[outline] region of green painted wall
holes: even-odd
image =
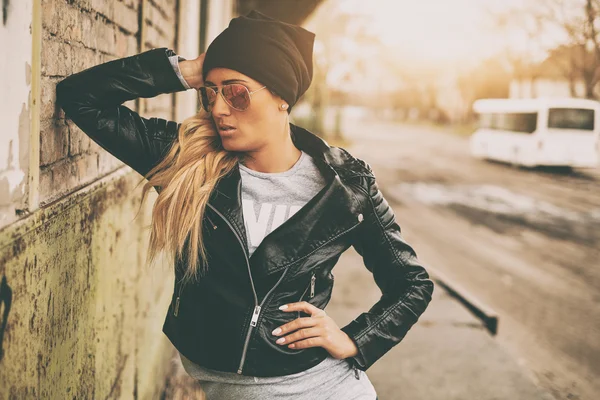
[[[0,231],[0,274],[5,281],[1,288],[0,328],[5,325],[2,335],[2,358],[0,362],[0,398],[88,399],[97,398],[105,399],[158,398],[173,367],[173,347],[161,330],[172,292],[173,280],[170,263],[164,259],[151,266],[146,263],[151,208],[156,195],[154,191],[136,218],[141,196],[141,185],[135,188],[141,177],[126,167],[109,177],[90,186],[86,190],[67,197]],[[9,292],[12,292],[12,302],[8,308]]]

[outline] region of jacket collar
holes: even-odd
[[[311,132],[305,129],[290,123],[292,138],[293,142],[299,149],[303,150],[314,158],[324,161],[330,167],[339,175],[342,180],[356,176],[366,176],[373,177],[372,172],[364,165],[346,151],[338,147],[332,147],[323,139]]]
[[[308,254],[318,250],[325,243],[357,224],[361,207],[351,188],[344,181],[355,176],[373,176],[366,167],[345,151],[339,148],[329,146],[326,141],[303,128],[290,124],[293,142],[297,147],[313,157],[317,162],[327,181],[326,186],[303,207],[286,221],[265,237],[250,259],[253,264],[259,259],[257,265],[253,266],[253,271],[271,273],[298,263]],[[247,252],[247,235],[245,228],[241,200],[241,176],[238,167],[234,169],[220,180],[211,195],[210,205],[227,219]]]

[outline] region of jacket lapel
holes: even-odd
[[[264,237],[250,259],[252,270],[259,273],[270,274],[289,267],[303,265],[307,261],[309,255],[313,254],[352,228],[360,222],[360,205],[348,188],[341,181],[339,176],[335,175],[324,188],[298,211],[274,230]]]
[[[298,211],[274,230],[265,236],[250,258],[252,272],[268,274],[302,263],[312,254],[360,223],[360,211],[362,207],[349,186],[345,185],[342,178],[350,176],[343,168],[344,154],[338,151],[333,153],[326,142],[317,136],[290,123],[294,144],[314,158],[327,181],[325,187]],[[247,242],[241,198],[241,176],[238,168],[234,168],[229,174],[221,179],[211,195],[210,204],[230,222],[247,252]]]
[[[234,233],[238,236],[246,253],[248,252],[246,233],[242,209],[241,194],[241,176],[238,168],[236,166],[229,174],[221,178],[211,194],[209,201],[210,206],[227,219],[234,229]]]

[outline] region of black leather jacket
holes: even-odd
[[[204,222],[205,243],[209,257],[209,272],[198,281],[180,285],[182,265],[176,265],[173,297],[163,327],[164,332],[179,351],[191,360],[207,368],[255,376],[277,376],[295,373],[316,365],[328,355],[321,347],[296,350],[275,344],[276,337],[270,333],[273,329],[298,317],[298,313],[286,313],[278,309],[279,305],[303,300],[323,309],[329,303],[334,280],[332,270],[342,253],[352,245],[358,251],[382,292],[380,300],[341,329],[357,344],[359,355],[347,359],[357,368],[365,370],[403,339],[430,302],[434,286],[425,269],[420,265],[412,248],[404,241],[392,210],[379,190],[370,166],[341,148],[331,147],[321,138],[291,123],[294,144],[315,158],[328,182],[325,188],[289,219],[264,238],[254,253],[249,258],[243,220],[240,193],[240,174],[237,168],[219,182],[209,201]],[[166,48],[157,48],[136,55],[107,62],[67,77],[57,85],[57,100],[67,116],[98,144],[144,176],[157,163],[177,136],[178,123],[157,118],[144,118],[121,104],[129,100],[185,90],[167,59],[175,52]]]

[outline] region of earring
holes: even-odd
[[[289,106],[286,104],[281,104],[281,108],[284,109],[285,109]]]

